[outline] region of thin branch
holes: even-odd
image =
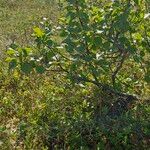
[[[73,77],[73,79],[78,81],[79,82],[86,82],[91,83],[95,85],[101,89],[103,91],[110,93],[117,95],[115,96],[129,97],[129,96],[136,100],[140,99],[135,96],[121,92],[115,90],[111,87],[109,85],[94,81],[87,78],[80,77],[76,75],[71,76]]]
[[[64,72],[69,73],[69,71],[63,68],[57,56],[53,50],[52,48],[51,50],[53,54],[54,54],[59,66]]]
[[[112,77],[112,81],[114,87],[115,85],[115,83],[116,77],[118,73],[122,67],[126,57],[126,53],[124,54],[122,54],[122,58],[118,64],[115,71],[113,72]]]
[[[90,55],[91,52],[90,52],[87,41],[85,39],[84,43],[85,42],[84,44],[86,48],[87,55]],[[81,18],[79,17],[81,16],[78,16],[80,24],[83,30],[84,30],[84,24]],[[76,6],[75,4],[76,10],[77,14],[79,12],[78,1],[76,1]],[[97,83],[98,81],[98,80],[95,73],[92,71],[92,75],[94,78]],[[94,65],[93,68],[95,69]]]

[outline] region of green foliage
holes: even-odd
[[[3,81],[0,85],[0,97],[2,100],[2,110],[0,111],[2,118],[2,125],[0,129],[2,133],[2,140],[0,144],[5,149],[103,149],[138,149],[148,149],[150,128],[149,127],[149,118],[150,112],[148,100],[143,100],[143,97],[149,97],[149,72],[150,64],[149,60],[150,38],[149,14],[148,9],[149,2],[145,0],[144,1],[136,0],[109,1],[77,0],[67,0],[63,3],[65,10],[56,26],[44,19],[39,27],[34,27],[32,36],[35,38],[35,43],[29,46],[23,47],[13,43],[7,51],[7,56],[6,60],[8,63],[4,65],[10,68],[8,72],[1,67],[0,74],[0,81]],[[142,98],[129,95],[135,93]]]
[[[137,146],[142,149],[148,149],[149,125],[149,118],[150,112],[146,100],[145,103],[139,102],[127,113],[116,119],[112,119],[106,116],[107,112],[106,106],[107,100],[110,104],[110,97],[105,93],[100,92],[99,89],[89,86],[83,87],[80,85],[73,86],[65,83],[65,79],[61,78],[61,75],[57,75],[57,80],[53,80],[53,77],[56,77],[56,74],[51,74],[51,78],[46,75],[38,75],[34,73],[29,77],[24,76],[20,79],[15,73],[10,79],[10,76],[0,77],[4,81],[0,91],[2,108],[1,113],[2,120],[1,125],[1,137],[2,149],[48,149],[92,149],[96,148],[105,149],[109,147],[115,149],[123,148],[136,149]],[[102,101],[104,101],[103,105],[98,112],[96,110],[98,102],[99,106]],[[97,118],[98,113],[102,114]]]
[[[41,74],[48,67],[50,62],[50,70],[58,66],[64,71],[71,80],[83,80],[79,77],[84,77],[84,82],[90,82],[102,85],[106,84],[112,86],[115,90],[132,91],[133,87],[137,84],[137,80],[139,86],[144,87],[145,84],[144,79],[148,80],[147,76],[149,76],[148,71],[149,65],[146,67],[149,56],[149,25],[146,23],[150,20],[145,17],[146,13],[145,9],[147,2],[145,1],[142,2],[138,1],[133,2],[131,1],[124,1],[121,3],[117,1],[104,3],[104,7],[99,9],[99,5],[89,1],[73,1],[68,1],[68,5],[65,7],[67,11],[65,17],[60,18],[60,24],[52,30],[51,27],[46,20],[42,28],[34,27],[34,35],[36,38],[37,46],[40,52],[34,63],[38,61],[43,64],[40,68],[35,66],[37,71]],[[134,74],[139,74],[140,78],[135,80]],[[139,68],[138,72],[134,71],[131,65],[134,65],[134,69]],[[27,72],[31,72],[32,67],[30,67]],[[58,40],[53,37],[60,37]],[[24,68],[21,70],[26,72]],[[13,66],[16,66],[13,61]],[[124,72],[125,69],[129,71]],[[29,62],[27,67],[29,68]]]

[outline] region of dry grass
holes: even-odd
[[[25,45],[27,44],[31,41],[31,37],[32,27],[40,21],[42,17],[46,17],[52,19],[53,22],[55,22],[59,13],[58,12],[58,8],[56,5],[56,0],[0,0],[0,50],[1,52],[6,49],[8,45],[15,41],[21,45]]]

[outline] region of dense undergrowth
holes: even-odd
[[[81,85],[76,85],[72,87],[72,85],[63,81],[63,77],[61,75],[49,74],[41,75],[33,74],[27,77],[25,76],[20,77],[16,74],[8,74],[4,71],[0,76],[1,81],[0,94],[2,110],[1,111],[1,149],[148,149],[149,143],[149,117],[150,113],[149,106],[149,102],[140,100],[130,107],[130,110],[117,119],[108,117],[107,113],[110,106],[110,99],[112,103],[116,99],[109,96],[90,84],[84,87]]]
[[[115,150],[130,149],[148,150],[150,146],[150,108],[149,93],[150,91],[148,83],[144,79],[144,70],[139,62],[140,60],[144,65],[146,71],[148,64],[147,64],[149,56],[148,47],[145,43],[139,49],[146,55],[132,58],[132,56],[140,56],[129,51],[129,56],[118,76],[126,85],[122,84],[119,79],[113,86],[109,77],[117,65],[113,64],[111,70],[107,70],[107,60],[117,64],[120,59],[116,60],[108,59],[102,56],[103,61],[99,61],[103,68],[103,72],[96,72],[98,70],[102,71],[97,64],[99,60],[95,60],[96,52],[103,53],[103,48],[98,45],[103,45],[107,54],[113,54],[109,50],[108,44],[102,36],[102,31],[99,31],[100,36],[94,37],[93,31],[98,25],[99,17],[102,15],[96,7],[103,7],[99,3],[88,1],[95,7],[87,8],[94,11],[91,18],[97,21],[89,21],[94,27],[81,30],[74,13],[73,5],[75,1],[68,0],[69,8],[68,17],[73,17],[69,25],[65,22],[64,18],[59,19],[67,26],[60,25],[51,30],[52,24],[44,20],[41,26],[33,29],[34,31],[33,35],[35,39],[35,43],[30,43],[29,47],[22,47],[15,43],[11,44],[6,54],[8,56],[0,62],[0,103],[1,107],[0,114],[0,149],[5,150],[11,150],[15,149],[20,150],[49,150],[57,149],[70,150],[78,149],[93,150]],[[67,33],[70,38],[73,45],[70,46],[66,40],[67,47],[63,48],[59,45],[62,39],[58,33],[63,27],[68,29]],[[83,56],[87,56],[82,49],[84,49],[83,40],[80,44],[80,40],[86,29],[88,38],[86,42],[90,45],[92,60]],[[143,32],[137,27],[138,32],[133,30],[131,33],[135,34],[139,45],[142,43]],[[79,5],[81,16],[87,17],[84,11],[85,3],[81,0],[81,6]],[[104,85],[110,85],[111,89],[99,87],[99,80]],[[122,30],[122,26],[115,26],[114,31]],[[124,32],[121,38],[129,35],[123,26]],[[115,7],[121,15],[122,11],[117,5]],[[93,67],[99,68],[95,69],[96,74],[93,78]],[[44,62],[48,55],[51,62]],[[74,59],[78,61],[76,66],[73,61]],[[144,25],[148,28],[148,24],[146,20]],[[57,52],[56,57],[51,51]],[[76,53],[80,58],[74,58]],[[74,34],[79,35],[76,40]],[[126,48],[131,45],[127,42]],[[122,94],[122,89],[127,94]],[[104,14],[108,17],[109,11],[108,7],[108,14]],[[110,31],[108,27],[106,34]],[[134,97],[133,93],[136,94],[137,98]],[[126,5],[126,0],[122,3]],[[131,10],[132,16],[135,14]],[[118,51],[116,49],[114,57]],[[96,11],[100,16],[97,16]],[[92,68],[89,62],[93,65]],[[73,50],[71,49],[75,49],[75,54]],[[60,60],[57,59],[59,55]],[[108,20],[104,19],[104,22]]]

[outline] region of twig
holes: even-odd
[[[115,83],[116,77],[118,73],[122,67],[126,57],[126,54],[123,54],[122,57],[121,62],[120,60],[120,64],[119,62],[118,64],[115,71],[113,72],[112,77],[112,82],[114,87],[115,85]]]

